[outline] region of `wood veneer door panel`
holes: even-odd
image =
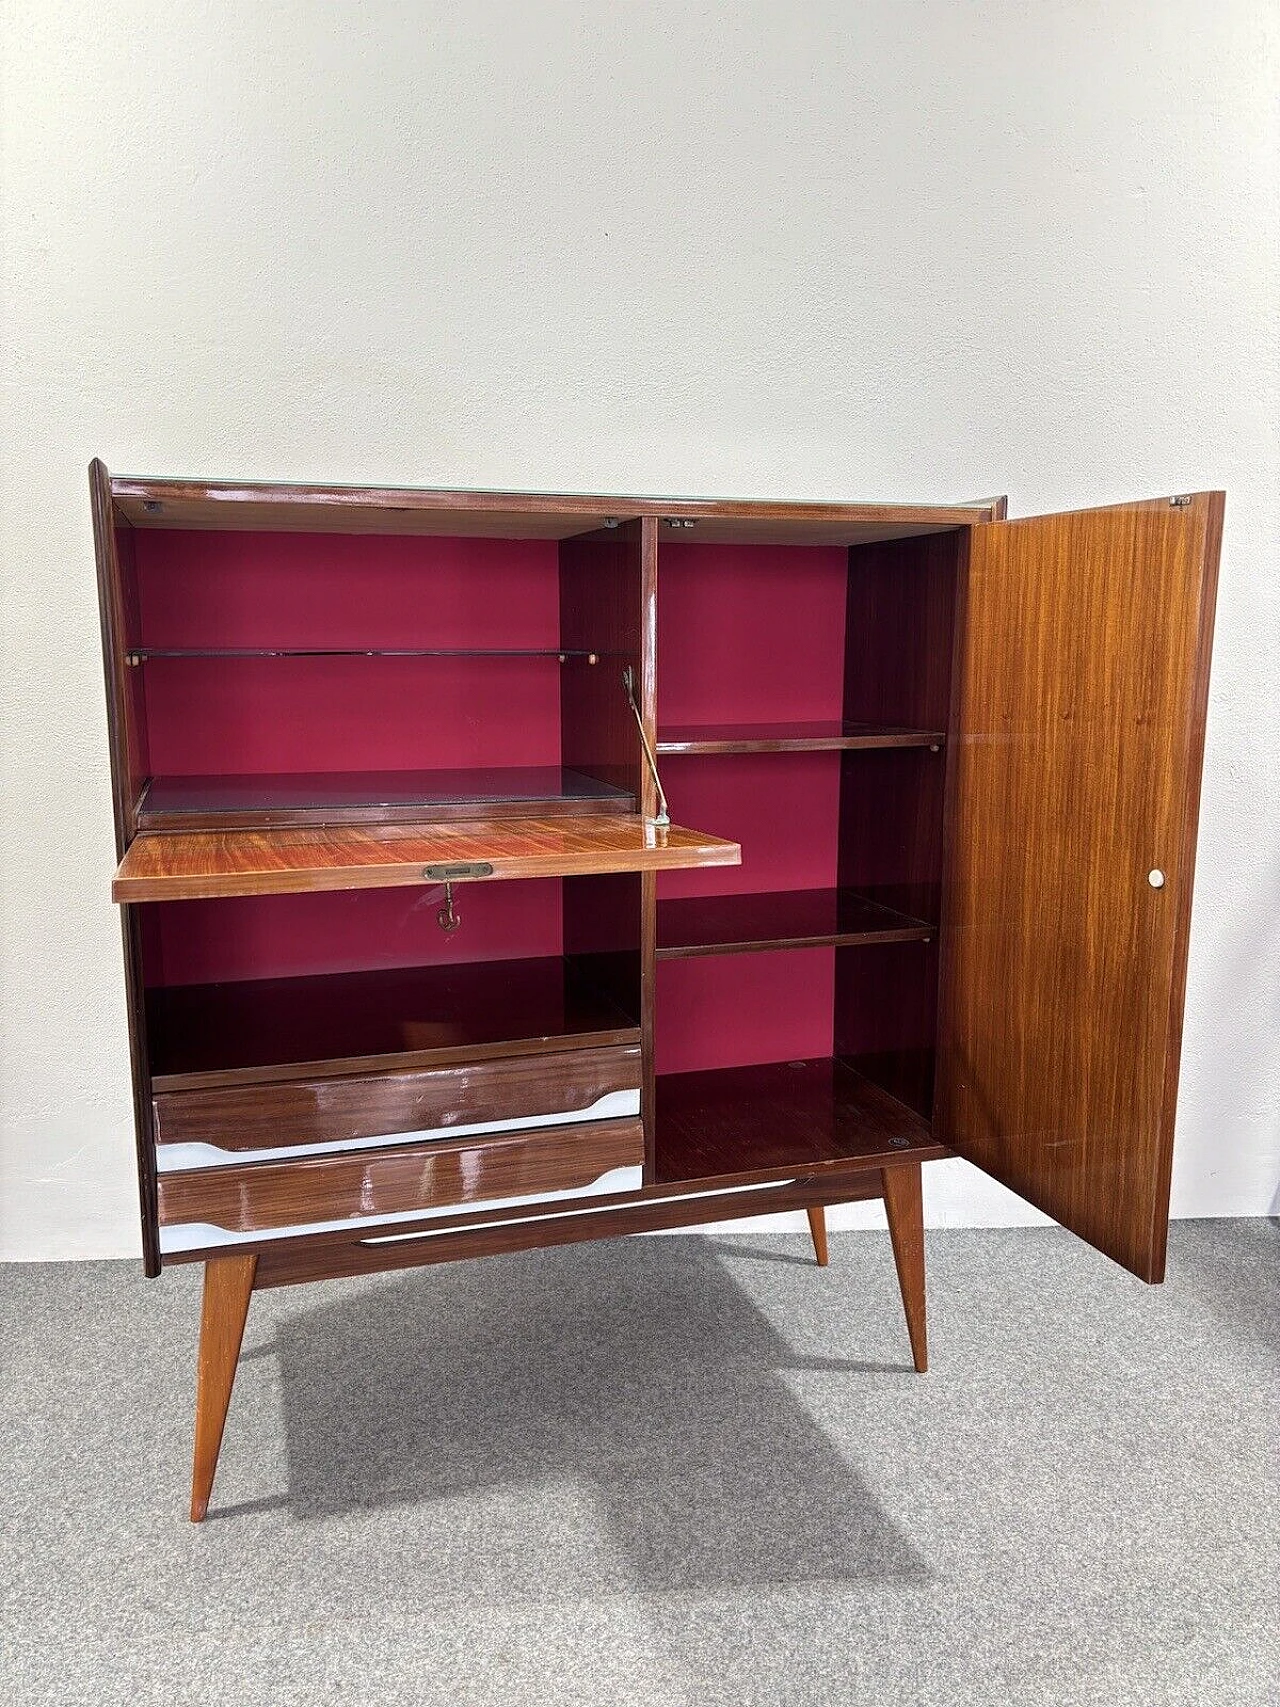
[[[955,698],[936,1136],[1141,1278],[1162,1279],[1204,725],[1223,494],[1210,494],[987,525],[973,529]]]

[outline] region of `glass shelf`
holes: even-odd
[[[934,926],[883,905],[853,890],[828,889],[716,895],[659,900],[657,914],[657,956],[659,960],[784,949],[930,940],[936,933]]]
[[[436,816],[491,816],[506,809],[510,815],[540,816],[558,813],[627,813],[635,810],[634,796],[628,791],[573,770],[555,766],[398,771],[242,774],[152,777],[137,809],[139,827],[198,827],[195,820],[215,819],[219,825],[251,821],[256,824],[319,823],[329,818],[344,822],[375,821],[391,815],[426,821]]]
[[[374,657],[399,658],[451,657],[499,658],[547,658],[565,662],[584,659],[594,664],[604,657],[624,655],[578,648],[463,648],[331,647],[146,647],[131,648],[126,654],[127,663],[135,666],[157,659],[230,659]]]
[[[944,733],[890,725],[876,725],[840,720],[777,723],[671,726],[658,728],[657,752],[661,755],[754,753],[925,747],[938,750],[944,742]]]

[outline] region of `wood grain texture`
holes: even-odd
[[[756,540],[762,543],[850,543],[856,538],[967,525],[990,518],[986,505],[966,506],[789,503],[687,498],[637,498],[579,494],[502,493],[470,490],[333,486],[260,482],[213,482],[118,475],[110,481],[110,492],[120,513],[137,527],[400,533],[562,539],[599,527],[606,519],[681,517],[695,519],[704,539]]]
[[[562,957],[534,957],[520,960],[472,962],[165,987],[149,992],[148,1010],[152,1067],[156,1092],[213,1089],[220,1086],[438,1067],[528,1054],[539,1059],[556,1050],[636,1045],[640,1035],[638,1023],[604,994],[574,976]]]
[[[829,1254],[825,1213],[825,1208],[820,1205],[809,1205],[806,1212],[817,1266],[826,1267],[829,1263]]]
[[[269,1231],[308,1223],[398,1213],[585,1188],[613,1169],[643,1164],[643,1132],[639,1118],[594,1121],[406,1145],[326,1157],[307,1157],[161,1174],[157,1183],[161,1226],[208,1222],[229,1232]]]
[[[927,1121],[845,1065],[829,1058],[657,1076],[656,1175],[661,1182],[754,1182],[790,1173],[806,1176],[857,1164],[879,1166],[903,1159],[906,1152],[918,1160],[947,1153],[932,1139]]]
[[[879,1198],[883,1192],[881,1171],[859,1170],[813,1182],[779,1185],[755,1194],[725,1193],[687,1197],[654,1196],[622,1203],[603,1202],[582,1213],[561,1207],[554,1215],[531,1219],[490,1218],[490,1223],[384,1243],[367,1242],[347,1235],[305,1236],[262,1249],[257,1285],[262,1288],[445,1262],[711,1223],[776,1212]]]
[[[841,721],[818,721],[762,724],[665,726],[658,731],[657,752],[661,755],[701,755],[827,751],[866,751],[895,748],[942,747],[945,737],[942,719],[935,728],[847,720]]]
[[[918,1373],[926,1373],[928,1366],[926,1312],[925,1257],[921,1169],[917,1164],[883,1171],[883,1196],[915,1368]]]
[[[660,829],[634,815],[586,818],[480,820],[431,826],[397,825],[184,832],[145,832],[137,836],[121,861],[111,890],[116,901],[146,901],[423,884],[427,866],[485,862],[493,867],[488,880],[740,863],[740,848],[734,843],[675,826]]]
[[[520,1056],[417,1071],[278,1082],[161,1094],[155,1098],[156,1140],[161,1144],[204,1142],[231,1151],[338,1142],[377,1136],[583,1111],[608,1094],[640,1088],[640,1046],[626,1048],[592,1048]]]
[[[1222,495],[1209,492],[1177,505],[1168,500],[990,525],[973,531],[954,735],[949,915],[945,933],[937,1128],[939,1137],[1141,1278],[1163,1277],[1178,1058]],[[1152,869],[1165,873],[1164,888],[1147,883]]]
[[[240,1254],[213,1258],[205,1264],[201,1329],[198,1358],[194,1453],[190,1521],[203,1522],[207,1512],[257,1268],[257,1256]]]
[[[676,898],[659,902],[657,916],[657,956],[658,960],[792,948],[927,940],[936,934],[935,926],[896,912],[851,890],[823,889]]]

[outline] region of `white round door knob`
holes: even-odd
[[[1148,881],[1151,887],[1155,889],[1159,889],[1163,887],[1165,883],[1165,876],[1162,870],[1154,869],[1148,873]]]

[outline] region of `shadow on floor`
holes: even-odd
[[[884,1366],[797,1356],[740,1289],[706,1240],[620,1240],[606,1250],[554,1250],[407,1272],[281,1317],[275,1345],[287,1439],[288,1492],[282,1502],[296,1519],[313,1519],[404,1503],[462,1512],[534,1500],[538,1489],[579,1489],[593,1511],[599,1543],[627,1585],[647,1591],[835,1579],[924,1580],[924,1565],[814,1421],[784,1376],[795,1368],[883,1374]],[[530,1576],[546,1568],[545,1530],[526,1551]],[[271,1500],[215,1510],[211,1519],[273,1504]],[[594,1541],[575,1568],[595,1576]],[[555,1525],[556,1499],[544,1508]],[[918,1379],[903,1363],[903,1382]]]

